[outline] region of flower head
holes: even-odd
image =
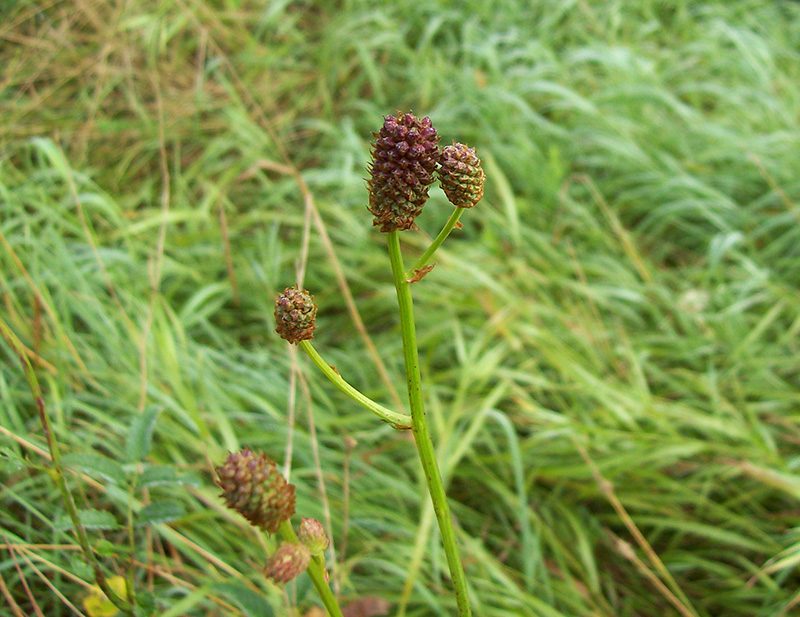
[[[312,555],[320,555],[326,550],[329,544],[329,540],[321,523],[316,519],[303,517],[297,533],[299,540],[308,547]]]
[[[313,297],[306,290],[302,290],[295,286],[286,288],[276,301],[274,313],[276,324],[276,330],[282,338],[291,343],[296,344],[303,340],[309,340],[313,338],[313,333],[316,328],[317,305],[313,303]]]
[[[223,491],[221,495],[228,507],[240,513],[253,525],[269,533],[275,533],[282,522],[287,520],[295,513],[295,486],[288,483],[278,470],[276,464],[263,453],[256,454],[248,447],[239,452],[230,454],[224,464],[215,468],[218,476],[217,484]]]
[[[442,154],[440,159],[439,176],[441,185],[449,201],[458,208],[471,208],[482,198],[484,191],[485,173],[474,149],[460,143],[455,143],[442,149]]]
[[[265,576],[276,583],[286,583],[294,579],[308,567],[311,558],[311,554],[307,546],[298,542],[282,543],[267,560],[265,570]]]
[[[414,219],[420,214],[427,199],[429,187],[433,182],[439,155],[437,132],[428,117],[420,119],[409,113],[398,113],[396,117],[388,114],[379,133],[373,134],[376,138],[372,151],[372,162],[369,168],[370,178],[367,182],[369,193],[369,210],[374,216],[373,224],[380,227],[381,232],[416,229]]]

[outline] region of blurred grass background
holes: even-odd
[[[445,562],[411,443],[339,394],[273,333],[272,302],[300,274],[321,307],[315,345],[343,376],[372,397],[395,407],[404,382],[395,300],[383,236],[370,226],[364,180],[371,136],[385,114],[409,109],[432,118],[445,144],[457,139],[478,148],[488,176],[486,197],[440,251],[438,267],[414,288],[427,408],[456,519],[476,616],[782,617],[800,612],[800,309],[800,6],[794,2],[570,1],[306,2],[237,0],[4,0],[0,13],[0,313],[29,349],[71,472],[67,475],[110,576],[133,570],[139,596],[164,616],[304,614],[318,601],[306,578],[284,591],[265,583],[258,571],[274,540],[259,536],[221,506],[210,470],[228,451],[249,444],[287,465],[299,491],[298,513],[322,519],[334,537],[333,584],[344,600],[385,598],[391,615],[454,615]],[[44,464],[44,438],[18,362],[5,345],[0,380],[0,526],[0,580],[8,615],[79,615],[92,578],[78,552]],[[451,211],[437,188],[415,232],[402,235],[408,256],[417,256]],[[385,366],[385,377],[361,334],[347,292]]]

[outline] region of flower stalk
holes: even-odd
[[[127,585],[128,598],[121,597],[110,585],[92,548],[85,528],[82,523],[62,469],[59,443],[54,434],[45,405],[44,397],[35,372],[26,354],[24,346],[5,322],[0,318],[0,333],[17,356],[34,400],[50,454],[50,461],[45,463],[46,471],[56,485],[68,514],[77,540],[83,554],[92,569],[97,585],[116,608],[128,615],[133,616],[134,602],[131,596],[133,589],[130,580]]]
[[[339,373],[321,357],[310,341],[304,340],[299,343],[300,348],[304,351],[321,372],[341,391],[353,400],[375,414],[384,422],[399,430],[408,430],[411,426],[411,416],[403,413],[396,412],[381,405],[366,396],[343,379]]]
[[[314,585],[330,617],[343,617],[340,607],[328,584],[323,560],[318,555],[311,558],[306,570]],[[281,525],[279,529],[281,535],[286,542],[294,543],[299,542],[297,534],[289,521],[285,521]]]
[[[388,248],[396,291],[398,299],[407,383],[412,422],[412,431],[439,527],[454,588],[459,617],[469,617],[471,614],[464,570],[458,550],[449,508],[430,433],[425,416],[421,388],[421,380],[411,292],[404,268],[398,233],[394,231],[387,234]]]
[[[278,333],[290,343],[299,345],[324,375],[346,395],[397,429],[411,429],[440,531],[460,617],[471,617],[466,578],[457,546],[454,527],[423,404],[420,369],[410,284],[420,280],[432,267],[428,262],[457,225],[465,209],[474,207],[483,195],[485,174],[474,149],[458,142],[440,149],[438,145],[439,137],[429,118],[418,119],[412,113],[399,113],[395,116],[387,115],[372,147],[372,161],[368,169],[369,211],[373,216],[373,224],[386,234],[393,279],[398,301],[410,415],[392,411],[373,401],[347,383],[335,369],[323,360],[310,341],[313,335],[317,308],[309,292],[289,287],[279,296],[275,311]],[[437,176],[447,198],[456,207],[435,239],[409,270],[405,270],[398,232],[418,229],[415,222],[427,200],[429,188]],[[311,557],[308,570],[330,612],[325,594],[328,585],[318,584],[314,568],[325,568],[321,553]],[[316,546],[314,526],[304,520],[309,529],[302,530],[305,540],[317,552],[323,544]],[[284,524],[280,529],[288,541],[297,541],[290,525]],[[276,576],[280,577],[284,571],[276,566]]]
[[[459,224],[459,220],[465,209],[457,207],[450,216],[442,229],[423,254],[405,273],[406,280],[412,280],[416,275],[418,270],[420,270],[427,266],[436,251],[447,238],[455,227]]]

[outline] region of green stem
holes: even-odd
[[[394,231],[387,234],[390,259],[398,299],[405,364],[412,421],[412,429],[439,527],[452,580],[460,617],[470,617],[471,613],[464,571],[456,544],[455,535],[443,483],[436,459],[432,441],[425,416],[421,391],[421,379],[410,285],[405,274],[398,232]]]
[[[437,236],[428,248],[409,270],[404,273],[405,280],[413,279],[415,271],[421,269],[427,265],[433,255],[439,247],[449,235],[458,222],[465,209],[456,207],[453,212]]]
[[[340,607],[326,580],[324,567],[317,558],[312,558],[306,571],[314,584],[330,617],[343,617]],[[279,530],[285,541],[290,542],[300,542],[290,522],[288,520],[281,523]]]
[[[88,536],[82,524],[62,470],[59,444],[53,433],[45,405],[44,397],[35,372],[26,354],[24,346],[5,322],[0,318],[0,333],[18,357],[25,377],[34,400],[50,454],[50,462],[45,464],[47,472],[57,486],[73,526],[76,537],[84,555],[92,568],[98,586],[116,608],[132,616],[133,608],[131,603],[118,595],[109,585],[89,543]],[[133,589],[128,589],[128,594],[132,593]]]
[[[411,428],[412,420],[409,415],[393,411],[379,404],[367,397],[344,380],[339,373],[323,360],[310,341],[300,341],[300,346],[313,362],[334,385],[346,395],[378,416],[381,420],[390,424],[398,430],[406,430]]]

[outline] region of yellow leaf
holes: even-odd
[[[117,608],[105,595],[98,586],[95,585],[90,588],[90,593],[83,601],[83,605],[86,612],[89,617],[114,617],[120,612]],[[119,575],[108,579],[109,587],[118,595],[123,598],[127,598],[127,587],[125,579]]]

